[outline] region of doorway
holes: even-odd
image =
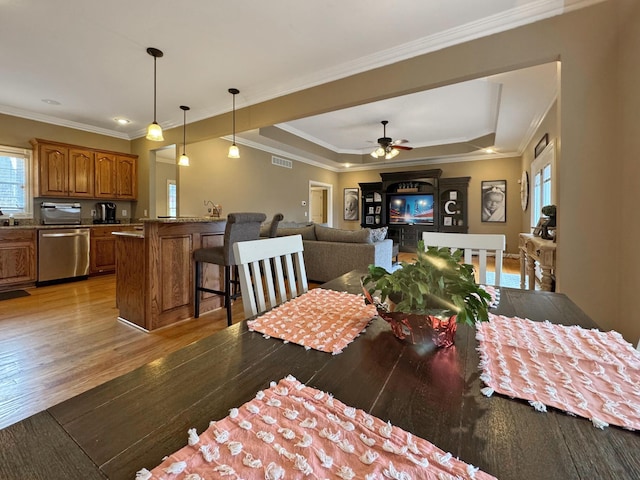
[[[150,178],[149,193],[150,197],[149,206],[149,216],[152,218],[163,216],[176,216],[179,208],[178,203],[172,205],[170,201],[169,190],[171,185],[173,186],[175,198],[177,199],[178,180],[177,177],[178,171],[176,163],[176,145],[172,145],[159,149],[150,151]]]
[[[309,181],[309,217],[312,222],[329,226],[333,226],[333,200],[333,186],[329,184],[313,181]]]

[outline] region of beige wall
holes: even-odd
[[[636,0],[627,0],[619,2],[622,6],[618,13],[618,24],[617,29],[620,34],[620,45],[617,56],[618,68],[617,88],[619,105],[617,127],[620,135],[610,146],[619,143],[619,148],[606,155],[607,163],[611,159],[619,159],[615,169],[616,179],[611,188],[605,185],[606,192],[612,189],[620,191],[621,197],[619,204],[606,203],[610,210],[619,211],[619,215],[611,219],[603,216],[594,223],[607,231],[610,238],[609,242],[601,245],[596,245],[600,256],[607,257],[613,248],[620,248],[620,254],[614,258],[608,269],[601,273],[604,278],[606,275],[619,296],[610,298],[598,294],[599,301],[606,306],[613,301],[619,302],[621,308],[611,313],[617,316],[610,323],[621,326],[620,330],[626,338],[636,344],[640,336],[640,318],[635,300],[640,286],[640,271],[637,253],[640,234],[640,222],[638,222],[638,207],[640,203],[640,162],[637,157],[640,150],[640,96],[638,88],[640,84],[640,63],[637,56],[640,51],[640,3]],[[612,242],[613,238],[618,238],[620,242]]]
[[[96,134],[70,128],[20,118],[0,113],[0,145],[32,149],[29,139],[38,138],[94,148],[109,150],[125,153],[131,153],[131,141],[120,139],[109,136]]]
[[[205,215],[207,211],[204,205],[206,199],[222,206],[224,215],[230,212],[252,211],[265,212],[270,219],[277,212],[283,213],[286,221],[306,222],[309,218],[304,215],[308,210],[310,180],[333,185],[337,185],[337,174],[329,171],[300,162],[294,161],[292,169],[275,166],[271,163],[271,154],[245,146],[240,146],[241,159],[227,159],[229,142],[219,139],[213,139],[189,145],[188,150],[191,164],[189,168],[180,168],[179,193],[180,215]],[[302,201],[307,202],[307,206],[302,207]]]

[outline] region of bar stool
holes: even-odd
[[[268,236],[269,238],[273,238],[277,236],[277,230],[279,222],[283,220],[284,216],[282,213],[276,213],[273,217],[269,228],[269,232]]]
[[[193,257],[196,263],[195,268],[194,317],[199,318],[200,300],[200,292],[205,292],[224,295],[224,303],[227,313],[228,326],[232,326],[231,301],[236,299],[240,294],[238,290],[238,280],[231,278],[231,267],[236,265],[233,250],[233,243],[258,239],[262,222],[266,219],[266,215],[262,213],[232,213],[227,216],[227,222],[224,235],[224,242],[222,246],[202,248],[194,250]],[[202,263],[208,263],[224,267],[224,290],[213,290],[202,286]],[[233,293],[230,291],[233,283]]]

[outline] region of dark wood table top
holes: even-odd
[[[494,394],[490,399],[482,395],[474,328],[459,326],[454,348],[439,350],[405,344],[394,337],[385,321],[377,319],[339,355],[329,355],[248,331],[244,321],[0,431],[0,479],[134,479],[138,469],[155,467],[164,457],[186,445],[188,428],[206,429],[210,421],[225,417],[230,409],[248,401],[260,390],[289,374],[308,385],[331,393],[337,398],[423,438],[500,479],[640,479],[640,435],[614,426],[599,431],[586,419],[573,417],[551,408],[546,414],[535,411],[527,402]],[[594,328],[596,324],[563,294],[503,288],[497,313]],[[361,272],[352,272],[325,284],[325,288],[358,292]]]

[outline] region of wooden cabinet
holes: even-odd
[[[126,154],[92,149],[34,138],[31,142],[34,147],[38,185],[37,196],[44,197],[71,197],[75,198],[137,200],[137,156]]]
[[[137,157],[131,156],[119,155],[116,160],[116,198],[126,200],[135,200],[137,197]]]
[[[386,213],[385,196],[381,182],[371,182],[367,183],[359,183],[361,194],[361,225],[364,229],[366,227],[375,228],[387,223],[386,222]]]
[[[96,198],[130,200],[135,200],[137,197],[137,158],[134,156],[119,155],[100,152],[102,153],[96,153],[96,176],[95,174],[96,194]]]
[[[153,330],[193,317],[194,311],[194,269],[193,250],[203,247],[220,246],[224,242],[225,219],[208,222],[193,222],[153,221],[145,222],[142,235],[113,235],[116,239],[116,303],[119,310],[119,317],[146,330]],[[204,287],[218,290],[221,288],[222,268],[208,263],[203,270]],[[200,314],[223,306],[224,298],[218,295],[199,292],[202,296],[200,307]]]
[[[116,155],[107,153],[100,152],[95,155],[95,193],[97,198],[112,199],[116,197]]]
[[[68,194],[70,197],[85,198],[94,198],[94,154],[91,150],[76,148],[69,148],[68,175]]]
[[[26,229],[4,230],[0,231],[0,290],[8,290],[23,286],[31,285],[35,284],[37,272],[36,261],[36,230],[32,228]]]
[[[45,144],[39,145],[35,149],[37,157],[39,180],[40,196],[68,196],[68,149],[62,146]]]
[[[468,227],[467,209],[468,201],[468,188],[470,177],[460,177],[456,178],[444,178],[440,179],[439,190],[439,231],[451,233],[468,233]]]
[[[106,226],[95,226],[90,229],[90,275],[102,274],[115,272],[116,268],[116,240],[112,232],[117,231],[135,230],[134,225],[110,225]]]

